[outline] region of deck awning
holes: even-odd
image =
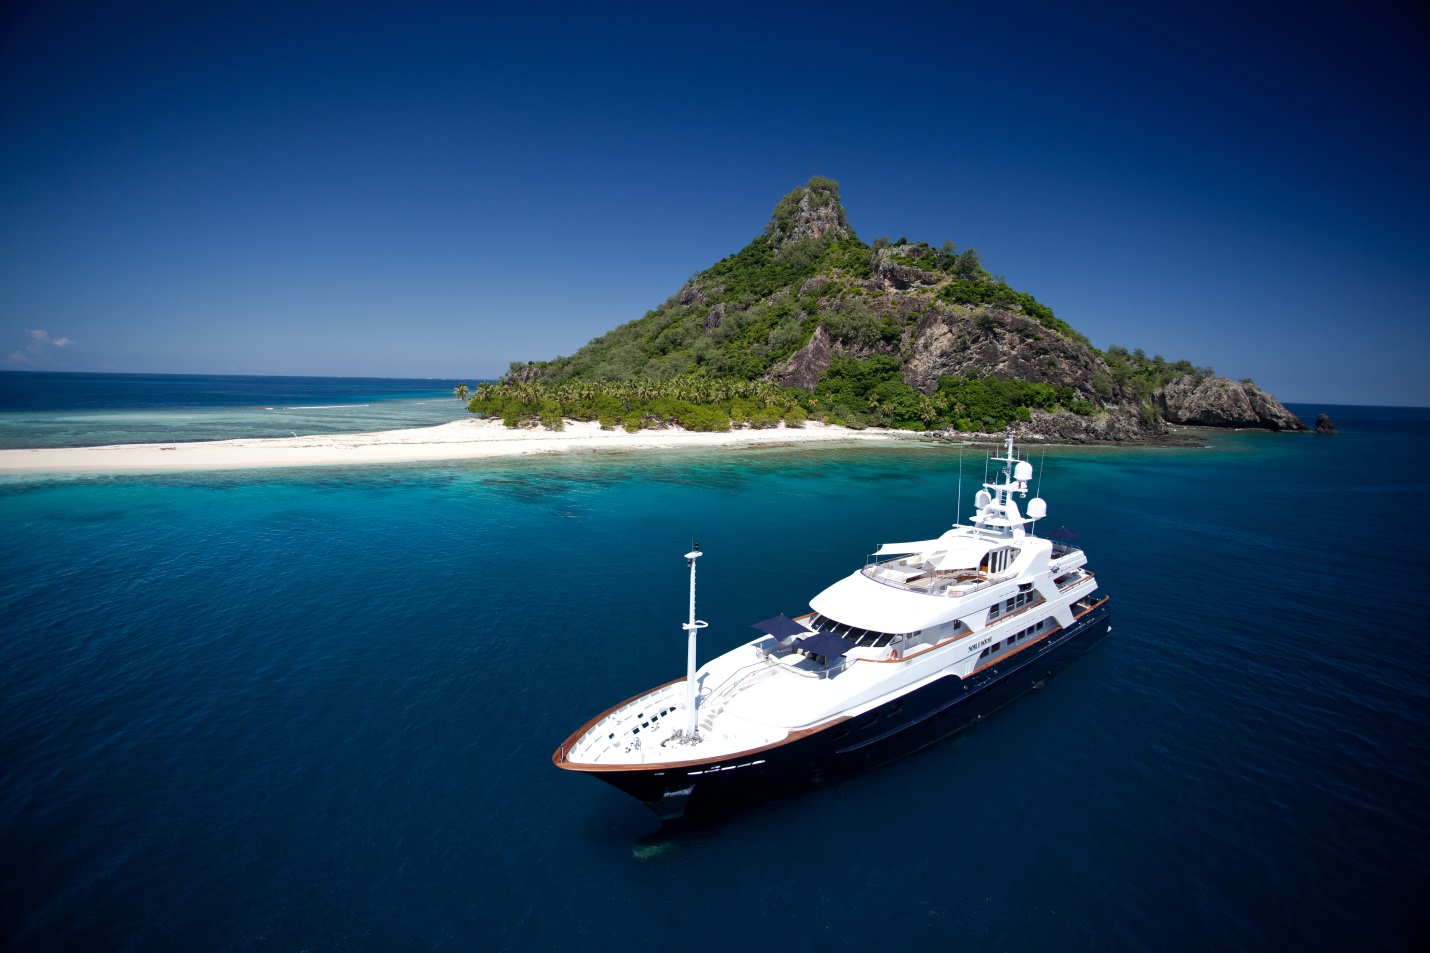
[[[930,552],[937,549],[944,548],[944,541],[940,539],[932,539],[912,542],[883,544],[874,554],[876,557]]]
[[[842,637],[825,632],[817,632],[812,635],[800,640],[797,648],[828,658],[843,658],[852,648],[856,647],[855,643]]]
[[[875,553],[875,557],[904,554],[916,554],[940,570],[951,570],[977,567],[992,546],[988,541],[969,537],[960,537],[951,539],[944,538],[914,542],[885,544]]]
[[[789,635],[802,634],[810,632],[805,626],[789,618],[782,613],[774,617],[752,625],[751,627],[782,640]]]
[[[927,554],[926,558],[940,571],[977,568],[992,547],[989,542],[970,538],[949,541],[944,552]]]

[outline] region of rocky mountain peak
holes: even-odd
[[[805,185],[797,187],[781,199],[775,208],[764,233],[775,247],[808,239],[832,238],[836,239],[849,237],[851,233],[839,195],[838,182],[815,175]]]

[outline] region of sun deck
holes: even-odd
[[[916,555],[872,564],[862,570],[863,575],[879,583],[903,590],[949,597],[961,597],[1014,578],[1019,574],[1012,572],[993,574],[976,570],[956,570],[945,572],[929,566]]]

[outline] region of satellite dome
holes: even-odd
[[[1029,501],[1026,509],[1027,515],[1030,519],[1039,520],[1047,516],[1047,506],[1045,501],[1041,497],[1036,497]]]
[[[1014,481],[1025,482],[1031,479],[1033,475],[1033,469],[1030,463],[1026,461],[1020,461],[1015,464],[1013,474]]]
[[[981,509],[991,503],[992,499],[991,494],[986,490],[979,490],[975,498],[975,505]]]

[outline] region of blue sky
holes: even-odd
[[[816,173],[839,180],[851,223],[866,241],[882,235],[977,246],[986,264],[1103,346],[1112,342],[1254,378],[1285,401],[1430,405],[1430,183],[1430,27],[1416,5],[1163,5],[900,4],[581,6],[456,4],[80,3],[15,1],[0,15],[0,367],[12,369],[461,377],[496,376],[513,359],[549,359],[660,303],[690,276],[758,235],[778,197]]]

